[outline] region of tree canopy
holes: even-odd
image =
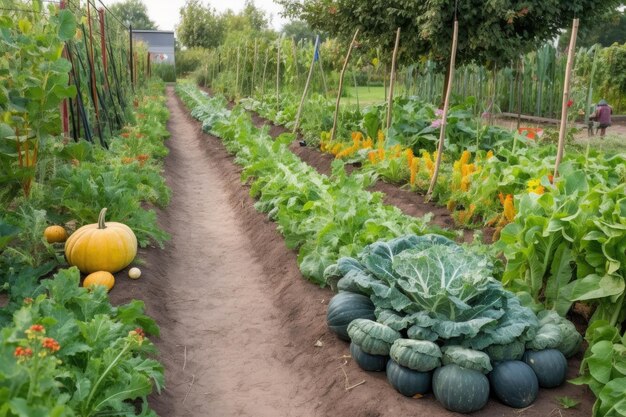
[[[535,49],[545,42],[554,38],[561,29],[571,25],[571,20],[575,17],[590,21],[610,9],[614,9],[621,1],[573,0],[569,1],[549,0],[474,0],[458,1],[458,8],[455,13],[456,0],[435,0],[425,1],[403,0],[361,0],[357,2],[350,0],[277,0],[285,9],[285,15],[292,18],[299,18],[309,23],[314,29],[327,31],[331,36],[337,36],[343,39],[350,39],[357,27],[361,30],[360,41],[374,47],[380,47],[389,51],[393,48],[396,27],[402,27],[400,60],[411,61],[421,58],[444,62],[448,59],[452,37],[453,23],[456,14],[459,21],[459,40],[457,58],[458,63],[478,62],[482,64],[508,63],[521,54]]]
[[[200,0],[188,0],[180,10],[180,22],[177,28],[177,35],[181,43],[188,48],[200,47],[209,48],[217,47],[226,41],[229,36],[241,37],[250,32],[261,32],[267,30],[269,22],[264,11],[256,7],[252,0],[246,0],[242,11],[238,13],[228,10],[221,14],[209,6],[204,6]]]
[[[142,0],[125,0],[123,1],[109,6],[110,11],[121,19],[127,27],[131,25],[133,29],[156,30],[157,26],[148,16],[146,5],[144,4]]]

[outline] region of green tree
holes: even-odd
[[[124,22],[126,26],[132,25],[133,29],[156,30],[157,26],[148,16],[146,5],[144,4],[142,0],[125,0],[121,2],[113,4],[109,8],[113,14],[120,18]]]
[[[551,1],[539,0],[468,0],[464,1],[446,0],[417,1],[411,0],[360,0],[357,5],[353,0],[277,0],[285,9],[285,16],[306,20],[314,29],[324,30],[343,39],[350,39],[357,27],[361,29],[360,41],[373,47],[381,47],[383,51],[390,51],[393,47],[396,27],[402,27],[401,60],[410,61],[423,57],[444,63],[448,61],[455,15],[459,21],[459,39],[457,60],[459,64],[477,61],[484,64],[507,63],[521,54],[535,49],[554,37],[561,29],[570,25],[572,18],[579,16],[583,21],[592,21],[607,10],[615,8],[621,2],[614,0],[599,1],[593,0]],[[386,53],[381,58],[389,59]]]
[[[588,47],[598,43],[605,47],[611,46],[614,43],[622,43],[626,42],[626,10],[610,9],[600,16],[593,20],[587,20],[579,29],[577,41],[577,46]],[[562,51],[566,49],[571,35],[571,29],[568,29],[559,39],[559,47]]]
[[[285,24],[282,28],[281,32],[288,38],[294,38],[298,42],[303,39],[314,40],[316,36],[319,32],[316,33],[309,25],[308,23],[300,20],[295,20]]]
[[[223,42],[225,31],[225,21],[215,10],[205,6],[198,0],[188,0],[180,10],[180,22],[176,29],[178,39],[185,47],[190,48],[196,47],[211,48],[219,46]]]

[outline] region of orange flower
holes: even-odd
[[[24,348],[20,346],[17,346],[14,352],[14,356],[18,358],[22,358],[24,359],[28,357],[31,357],[33,353],[31,348]]]
[[[368,160],[369,160],[371,164],[376,164],[377,160],[376,161],[377,153],[376,151],[372,151],[368,153]]]
[[[413,152],[411,148],[407,148],[409,149],[406,149],[405,154],[407,158],[407,162],[410,169],[411,168],[414,156]]]
[[[33,324],[35,325],[30,326],[29,330],[33,332],[38,332],[45,333],[45,329],[43,325],[37,324]]]
[[[413,187],[414,186],[416,181],[416,177],[419,170],[419,158],[415,157],[414,157],[411,162],[410,169],[410,183]]]
[[[385,150],[383,148],[379,148],[378,151],[378,157],[380,161],[383,161],[385,158]]]
[[[42,340],[42,347],[51,351],[51,352],[55,352],[59,350],[60,350],[60,346],[58,342],[54,339],[49,337],[47,337]]]
[[[503,213],[504,217],[508,222],[512,222],[514,220],[515,216],[516,215],[514,206],[513,197],[511,194],[507,194],[504,200],[504,205],[503,203],[504,208]]]

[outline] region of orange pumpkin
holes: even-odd
[[[47,227],[44,231],[44,236],[48,243],[52,243],[65,242],[67,238],[67,234],[65,230],[62,226],[55,225]]]
[[[115,222],[105,222],[105,214],[107,209],[103,208],[99,214],[98,223],[86,225],[80,228],[67,239],[65,246],[65,255],[69,264],[78,267],[81,272],[88,273],[99,271],[117,272],[129,265],[135,258],[137,251],[137,240],[132,230],[124,224]]]
[[[97,285],[101,285],[106,287],[109,292],[115,284],[114,276],[110,272],[104,271],[98,271],[88,275],[83,282],[83,287],[88,288]]]

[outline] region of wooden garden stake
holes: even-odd
[[[560,127],[558,147],[553,177],[556,178],[558,175],[558,169],[564,153],[564,147],[567,125],[567,116],[569,96],[569,89],[571,73],[573,65],[579,20],[577,17],[573,22],[569,47],[564,84]]]
[[[133,60],[133,50],[132,29],[132,25],[130,25],[129,28],[129,67],[130,71],[131,85],[134,91],[134,87],[135,81],[134,75]]]
[[[89,42],[90,46],[89,51],[89,58],[91,61],[92,69],[91,73],[92,89],[92,96],[94,105],[96,120],[97,124],[99,120],[99,113],[98,98],[96,89],[95,66],[94,54],[93,43],[93,37],[91,20],[90,7],[90,3],[88,0],[87,5],[87,17],[89,32]]]
[[[240,90],[244,95],[245,75],[246,71],[245,69],[247,64],[248,54],[248,42],[246,41],[244,45],[244,56],[242,66],[241,88]]]
[[[447,118],[452,87],[454,77],[456,56],[458,37],[458,20],[455,20],[454,25],[452,47],[451,57],[449,69],[449,73],[444,104],[438,148],[434,171],[426,197],[426,201],[429,201],[431,197],[437,180],[444,148],[444,144]]]
[[[324,94],[326,98],[328,95],[328,90],[324,71],[321,54],[318,53],[318,63],[320,68],[320,72],[322,80],[324,90]],[[319,35],[317,35],[317,38],[319,38]]]
[[[401,29],[400,27],[397,28],[395,44],[392,57],[389,92],[388,97],[388,102],[387,115],[386,126],[387,130],[391,127],[392,113],[393,101],[393,97],[395,78],[397,54],[399,45]]]
[[[359,32],[359,29],[357,29],[349,46],[344,62],[340,75],[338,90],[337,95],[336,103],[330,140],[332,142],[335,138],[336,134],[339,109],[344,77],[352,50]]]
[[[277,58],[276,79],[276,106],[277,110],[279,109],[280,105],[280,37],[277,41]]]
[[[237,50],[236,69],[236,73],[235,92],[235,97],[239,96],[238,95],[239,83],[239,78],[240,58],[240,48],[238,45]]]
[[[294,68],[295,74],[296,84],[299,84],[299,71],[298,67],[297,50],[297,45],[295,39],[295,37],[292,37],[292,48],[294,63]]]
[[[319,35],[318,35],[315,42],[314,49],[314,53],[311,62],[308,75],[297,113],[293,130],[294,135],[299,127],[301,114],[312,77],[315,61],[315,52],[319,44]]]
[[[254,47],[253,72],[252,70],[251,92],[251,96],[254,93],[255,85],[256,72],[258,56],[258,40],[259,39],[255,38]]]
[[[104,88],[108,90],[108,68],[106,51],[105,30],[105,13],[104,8],[98,8],[101,42],[101,48],[102,60],[104,75]]]
[[[269,61],[269,45],[265,52],[265,61],[263,71],[261,87],[261,96],[264,96],[265,92],[266,77],[267,69]]]

